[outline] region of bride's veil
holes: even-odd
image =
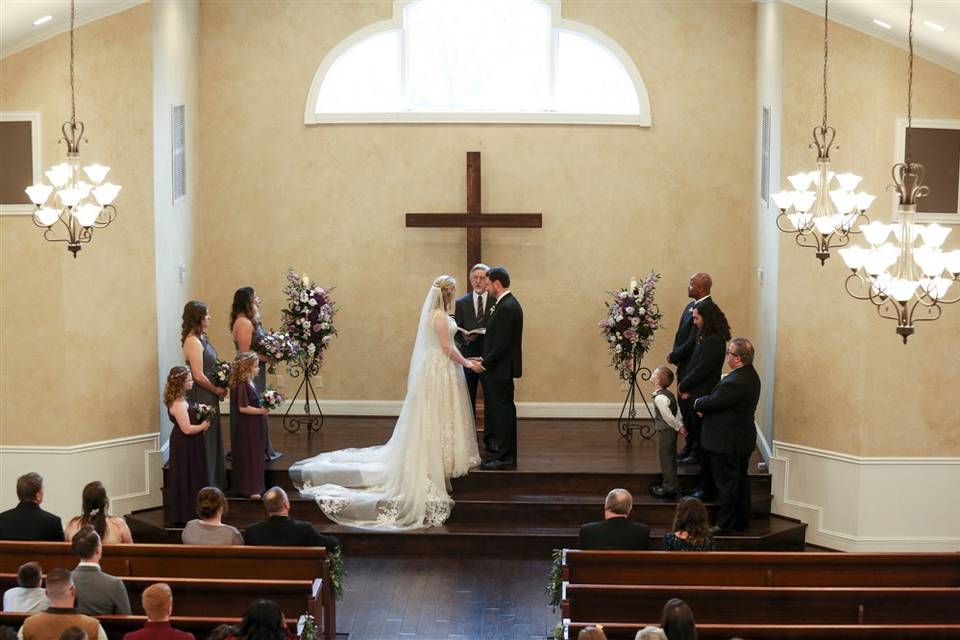
[[[410,361],[407,390],[408,394],[414,389],[422,371],[431,347],[437,345],[437,337],[433,325],[433,314],[443,306],[441,288],[435,284],[428,291],[421,310],[415,342]]]

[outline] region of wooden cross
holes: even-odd
[[[512,228],[542,228],[542,213],[531,214],[513,213],[481,215],[481,161],[480,152],[467,152],[466,172],[467,184],[467,213],[406,213],[406,227],[428,228],[454,228],[465,227],[467,231],[467,268],[468,274],[471,267],[481,261],[481,229],[487,227]]]

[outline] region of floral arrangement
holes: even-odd
[[[262,393],[260,398],[261,402],[261,406],[271,411],[280,407],[284,401],[284,397],[277,391],[271,388],[267,388]]]
[[[217,358],[215,365],[214,372],[215,384],[220,387],[229,389],[232,370],[232,363],[218,359]]]
[[[214,417],[216,413],[215,409],[213,406],[205,404],[198,404],[196,407],[196,419],[201,423]]]
[[[293,360],[299,357],[301,352],[300,346],[287,333],[270,331],[258,339],[254,341],[253,347],[254,351],[267,358],[270,362],[268,369],[268,373],[274,373],[274,363]]]
[[[307,362],[322,360],[324,350],[328,348],[333,336],[337,334],[333,321],[338,308],[332,299],[330,293],[332,289],[311,285],[308,277],[300,274],[290,267],[287,276],[287,286],[283,289],[288,301],[287,306],[281,312],[285,331],[300,348],[302,358]]]
[[[598,323],[611,355],[611,366],[616,369],[621,379],[630,381],[633,367],[649,349],[656,329],[662,326],[660,311],[654,300],[656,282],[660,279],[660,274],[652,273],[640,283],[633,280],[628,288],[623,288],[618,291],[607,291],[614,299],[607,303],[608,316]]]

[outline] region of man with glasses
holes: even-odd
[[[701,446],[710,453],[712,474],[719,493],[720,507],[715,525],[710,531],[715,535],[734,531],[743,532],[747,530],[751,514],[750,485],[748,475],[749,460],[755,446],[756,438],[754,414],[759,399],[761,384],[759,377],[753,366],[754,348],[751,342],[744,338],[734,338],[729,343],[726,353],[726,360],[731,372],[714,387],[710,394],[696,399],[693,406],[694,411],[702,415]]]

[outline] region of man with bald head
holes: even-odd
[[[250,526],[243,532],[244,544],[255,546],[313,546],[324,547],[332,551],[339,547],[339,541],[333,536],[321,534],[308,522],[294,520],[289,517],[290,501],[285,491],[280,486],[274,486],[263,493],[262,500],[269,519]]]
[[[688,280],[687,295],[693,300],[687,304],[681,315],[672,350],[668,356],[668,361],[677,367],[677,380],[678,384],[683,380],[692,363],[691,359],[697,342],[698,331],[693,321],[693,309],[704,305],[715,304],[711,296],[712,279],[709,274],[702,272],[692,274]],[[688,433],[684,448],[678,455],[678,459],[684,464],[693,464],[698,462],[697,449],[699,442],[699,424],[694,420],[687,424]],[[692,401],[688,398],[677,398],[681,415],[686,418],[691,417],[690,405]]]
[[[629,521],[628,517],[632,509],[632,496],[626,489],[616,488],[608,493],[604,506],[604,520],[585,524],[580,527],[579,549],[604,550],[647,550],[650,546],[650,528],[642,523]]]

